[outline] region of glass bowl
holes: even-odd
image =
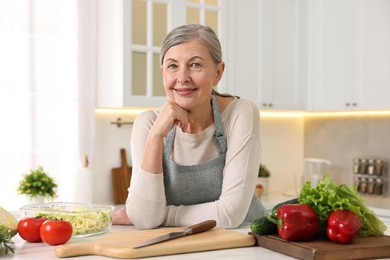
[[[111,230],[112,222],[112,212],[115,207],[110,205],[91,204],[60,202],[53,202],[49,203],[27,205],[20,208],[21,212],[21,217],[44,217],[51,219],[65,220],[71,222],[73,229],[73,237],[83,237],[105,233]]]

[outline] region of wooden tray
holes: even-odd
[[[258,235],[251,232],[249,234],[253,235],[256,239],[257,245],[279,253],[300,259],[309,260],[315,259],[316,260],[324,260],[329,259],[333,260],[338,259],[370,259],[390,257],[390,236],[384,236],[358,237],[350,244],[346,245],[336,243],[326,239],[303,242],[290,242],[283,239],[276,235]]]

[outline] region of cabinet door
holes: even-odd
[[[390,78],[389,74],[390,68],[390,39],[389,35],[390,27],[390,2],[385,0],[360,1],[340,0],[315,0],[309,2],[309,55],[308,78],[308,110],[353,110],[390,109],[388,98],[390,94]]]
[[[235,28],[229,31],[229,42],[233,43],[227,66],[229,86],[228,91],[243,98],[251,100],[257,104],[260,109],[281,110],[304,109],[305,93],[305,36],[304,23],[306,18],[305,5],[306,0],[246,0],[235,2],[234,11],[235,17],[234,21],[229,20],[229,28]]]
[[[351,97],[352,76],[351,61],[354,57],[354,36],[352,14],[348,9],[348,1],[340,0],[336,0],[322,1],[316,0],[309,3],[309,45],[308,88],[309,97],[308,104],[310,110],[326,110],[330,109],[343,110],[349,105],[348,102],[352,102]]]
[[[261,109],[278,109],[301,110],[305,108],[305,94],[304,90],[305,86],[305,56],[306,46],[304,25],[306,20],[306,6],[305,1],[295,0],[263,0],[260,9],[260,54],[259,58],[260,70],[260,105]]]
[[[357,100],[358,108],[367,109],[390,109],[390,1],[386,0],[372,0],[368,1],[360,1],[358,11],[360,24],[359,31],[359,35],[360,39],[359,44],[359,66],[357,69],[357,87],[359,88],[356,92],[358,93]]]

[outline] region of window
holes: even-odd
[[[222,4],[223,0],[189,0],[185,1],[177,0],[132,0],[125,2],[124,9],[124,92],[126,106],[153,106],[157,104],[151,100],[152,97],[154,101],[165,98],[165,93],[160,72],[159,56],[161,41],[168,31],[180,25],[184,24],[197,23],[209,25],[219,36],[222,43],[223,38],[222,29],[222,16],[224,8]]]

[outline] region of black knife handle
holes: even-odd
[[[216,225],[216,221],[214,220],[208,220],[203,222],[187,227],[186,230],[191,230],[189,234],[194,234],[203,232],[211,229],[215,227]]]

